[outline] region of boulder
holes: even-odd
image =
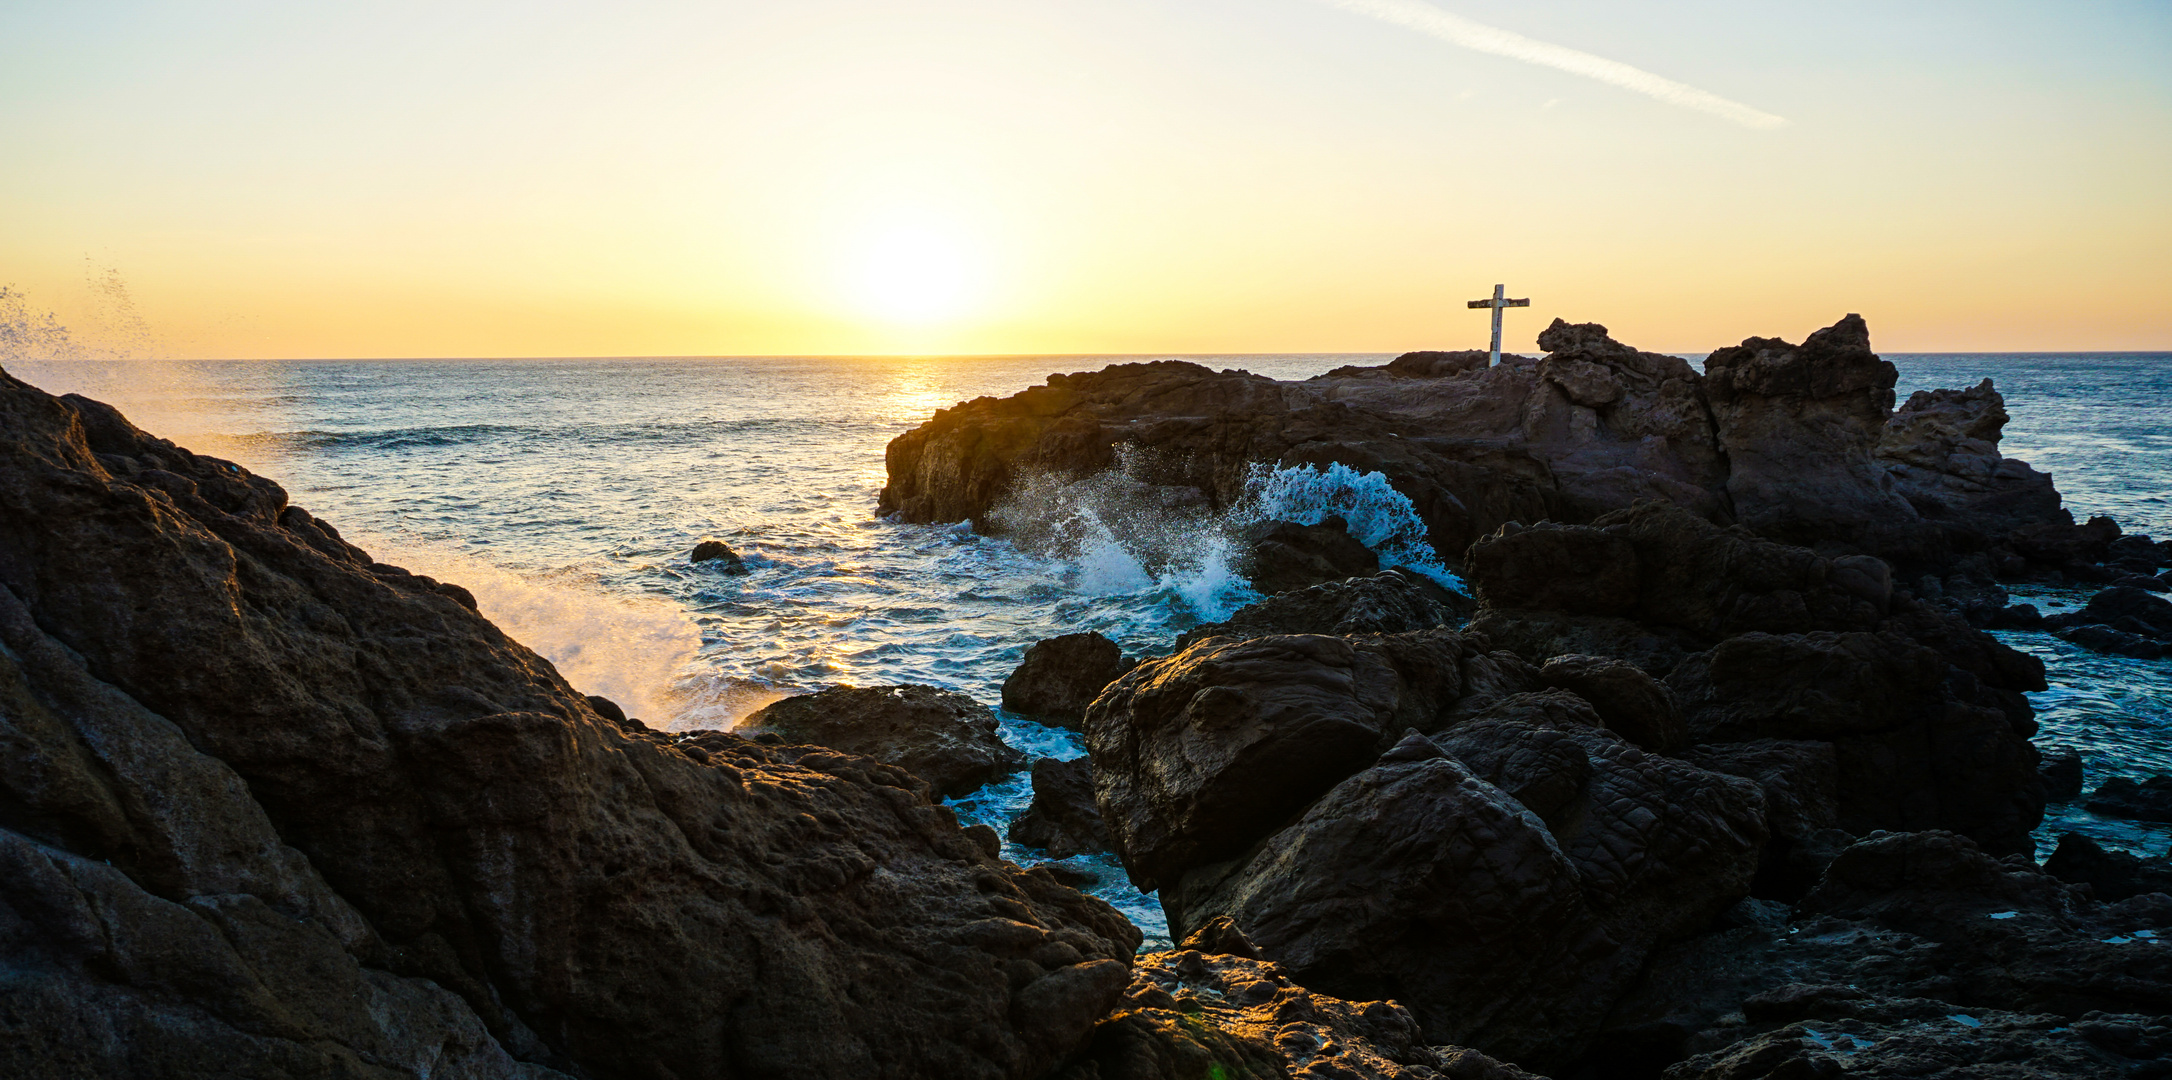
[[[1090,701],[1129,667],[1116,643],[1095,632],[1062,635],[1041,641],[1028,648],[1019,665],[1003,684],[1001,701],[1004,709],[1077,731]]]
[[[1066,761],[1044,758],[1034,762],[1031,774],[1033,798],[1026,812],[1009,826],[1009,839],[1015,843],[1045,850],[1051,858],[1062,859],[1076,854],[1110,851],[1110,839],[1093,798],[1093,782],[1090,758],[1082,758]]]
[[[2088,799],[2085,806],[2088,811],[2106,816],[2154,822],[2172,822],[2172,776],[2159,775],[2149,777],[2138,783],[2130,778],[2117,776],[2106,779]]]
[[[2124,851],[2107,850],[2090,838],[2074,833],[2062,833],[2052,856],[2044,862],[2044,872],[2068,883],[2091,885],[2098,900],[2115,902],[2146,893],[2172,893],[2172,854],[2143,858]]]
[[[1148,891],[1197,864],[1232,857],[1372,759],[1405,727],[1433,728],[1462,693],[1463,641],[1451,632],[1437,630],[1362,638],[1290,635],[1239,640],[1219,637],[1197,642],[1174,656],[1143,661],[1095,700],[1085,719],[1085,735],[1094,766],[1096,802],[1133,883]]]
[[[1682,759],[1707,770],[1756,781],[1765,798],[1766,822],[1771,838],[1761,857],[1751,896],[1793,903],[1814,887],[1834,855],[1853,838],[1840,831],[1838,767],[1834,745],[1824,741],[1763,739],[1744,742],[1720,743],[1691,747]]]
[[[1992,380],[1987,378],[1974,388],[1917,391],[1886,421],[1874,449],[1874,457],[1893,479],[1895,489],[1927,522],[1990,536],[2003,536],[2027,527],[2072,524],[2049,475],[1999,453],[1998,445],[2008,414]]]
[[[1304,985],[1329,994],[1364,986],[1409,1006],[1431,1039],[1458,1043],[1541,1070],[1572,1061],[1657,944],[1699,929],[1747,891],[1765,833],[1756,785],[1644,753],[1601,728],[1575,695],[1557,692],[1513,698],[1431,740],[1412,732],[1368,769],[1349,778],[1233,866],[1194,871],[1171,928],[1180,931],[1224,915]]]
[[[1265,522],[1246,531],[1248,547],[1246,565],[1251,585],[1261,593],[1271,595],[1332,581],[1371,575],[1380,570],[1378,555],[1348,533],[1347,523],[1341,517],[1329,516],[1317,524],[1307,525],[1284,521]]]
[[[1429,1046],[1411,1013],[1393,1001],[1348,1001],[1310,990],[1273,962],[1203,947],[1204,943],[1188,939],[1179,950],[1141,955],[1117,1011],[1097,1027],[1085,1049],[1049,1080],[1178,1080],[1294,1077],[1345,1080],[1536,1080],[1528,1073],[1464,1047]],[[1243,941],[1233,932],[1222,940]]]
[[[1024,757],[1001,741],[998,722],[992,711],[965,695],[928,686],[898,685],[877,687],[841,686],[778,700],[740,721],[740,731],[774,733],[787,742],[810,743],[868,756],[899,767],[928,781],[941,796],[952,797],[970,793],[988,782],[1017,771]]]
[[[1402,633],[1456,625],[1469,615],[1472,601],[1412,571],[1393,569],[1367,577],[1325,583],[1275,595],[1245,606],[1223,622],[1204,624],[1181,635],[1176,645],[1177,652],[1209,637],[1252,637],[1293,634],[1357,635]]]
[[[2056,631],[2087,626],[2103,626],[2159,644],[2172,643],[2172,601],[2140,588],[2116,586],[2096,593],[2084,607],[2076,611],[2046,618],[2043,625]]]
[[[2081,796],[2084,786],[2084,769],[2081,755],[2071,748],[2042,753],[2039,774],[2044,784],[2048,801],[2062,803],[2073,801]]]
[[[1564,655],[1551,658],[1540,668],[1540,677],[1547,685],[1571,691],[1591,704],[1606,727],[1644,749],[1660,753],[1675,753],[1687,745],[1687,730],[1670,691],[1634,664],[1605,657],[1584,655]]]
[[[1076,1048],[1124,980],[1072,968],[1127,964],[1140,935],[1108,905],[987,856],[914,776],[868,758],[817,747],[772,747],[709,732],[704,764],[658,733],[630,731],[603,717],[545,661],[480,617],[458,590],[373,560],[262,477],[137,431],[108,407],[50,396],[0,375],[0,776],[0,1075],[662,1076],[1039,1076]]]
[[[743,557],[720,540],[703,540],[692,549],[689,559],[694,564],[717,563],[724,573],[741,574],[748,572]]]

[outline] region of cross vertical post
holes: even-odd
[[[1527,307],[1530,303],[1529,298],[1515,299],[1505,298],[1505,284],[1496,284],[1492,298],[1469,301],[1467,306],[1472,309],[1491,308],[1491,343],[1489,367],[1499,364],[1503,309],[1510,307]]]

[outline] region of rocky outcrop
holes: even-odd
[[[1644,500],[1664,500],[1718,524],[1739,523],[1778,539],[1941,567],[1970,552],[2024,561],[2004,539],[2015,530],[2040,532],[2039,547],[2075,528],[2046,476],[1997,454],[2003,405],[1989,385],[1919,396],[1893,410],[1894,368],[1870,351],[1867,326],[1853,314],[1798,344],[1758,337],[1711,355],[1702,374],[1678,357],[1642,352],[1611,339],[1602,325],[1556,322],[1540,335],[1544,358],[1507,357],[1491,368],[1465,354],[1410,354],[1380,368],[1341,368],[1312,380],[1285,383],[1172,361],[1056,376],[1011,398],[964,402],[891,442],[881,510],[912,521],[971,520],[992,528],[991,512],[1032,476],[1083,477],[1115,468],[1120,449],[1133,454],[1138,481],[1198,495],[1213,510],[1237,504],[1254,464],[1342,466],[1383,474],[1424,519],[1433,548],[1451,556],[1508,522],[1585,522]]]
[[[1195,1080],[1202,1077],[1253,1080],[1535,1080],[1529,1074],[1463,1047],[1427,1046],[1412,1014],[1392,1001],[1348,1001],[1312,991],[1294,981],[1282,967],[1260,958],[1240,934],[1225,925],[1219,934],[1189,938],[1179,950],[1140,956],[1121,1005],[1098,1027],[1084,1052],[1049,1080]]]
[[[2128,777],[2115,776],[2106,779],[2084,804],[2088,810],[2104,816],[2156,822],[2172,822],[2172,776],[2155,775],[2138,782]]]
[[[1033,796],[1027,811],[1010,825],[1007,835],[1012,842],[1045,850],[1051,858],[1061,859],[1080,854],[1110,851],[1111,841],[1094,800],[1091,761],[1087,757],[1063,761],[1046,758],[1035,761],[1031,774]]]
[[[1271,595],[1346,578],[1368,576],[1380,570],[1377,555],[1349,533],[1347,523],[1341,517],[1329,516],[1319,523],[1308,525],[1285,521],[1267,522],[1246,531],[1248,547],[1246,562],[1247,577],[1258,592]]]
[[[1536,662],[1560,652],[1612,657],[1663,676],[1683,714],[1690,744],[1812,739],[1833,745],[1837,769],[1839,827],[1857,835],[1875,829],[1956,828],[2001,853],[2024,850],[2044,806],[2035,752],[2026,740],[2036,727],[2024,693],[2044,687],[2042,663],[1996,642],[1947,610],[1891,595],[1875,560],[1835,559],[1718,527],[1666,504],[1646,503],[1588,524],[1506,528],[1471,548],[1466,569],[1481,609],[1471,628]]]
[[[466,591],[374,562],[260,476],[138,432],[106,406],[52,397],[0,375],[0,970],[0,1071],[12,1076],[98,1075],[613,1076],[1037,1076],[1077,1046],[1122,991],[1138,932],[1106,905],[991,857],[913,775],[864,757],[818,747],[767,746],[715,732],[687,749],[603,719],[550,666],[478,616]]]
[[[1655,945],[1697,930],[1747,892],[1765,834],[1756,785],[1641,752],[1603,729],[1573,694],[1517,696],[1431,740],[1413,733],[1371,767],[1349,778],[1233,866],[1201,868],[1183,882],[1173,929],[1225,915],[1305,985],[1332,994],[1388,994],[1411,1009],[1431,1039],[1463,1044],[1542,1070],[1572,1061]]]
[[[2045,862],[2043,871],[2065,882],[2090,885],[2097,899],[2114,902],[2149,893],[2172,893],[2172,855],[2143,858],[2124,851],[2108,850],[2087,837],[2066,832],[2059,837],[2055,851]]]
[[[968,794],[990,781],[1015,772],[1024,762],[1023,756],[1001,741],[997,717],[985,706],[964,695],[918,684],[877,687],[838,687],[779,700],[746,717],[738,727],[748,734],[771,732],[788,742],[811,743],[868,756],[899,767],[928,781],[942,797]]]
[[[1322,634],[1335,635],[1392,634],[1459,625],[1469,616],[1473,606],[1469,598],[1444,588],[1412,570],[1392,569],[1372,576],[1325,583],[1265,598],[1240,609],[1223,622],[1204,624],[1182,634],[1175,645],[1178,652],[1210,636],[1243,638],[1290,634]]]
[[[2142,1075],[2167,1052],[2162,1017],[2172,996],[2172,951],[2157,943],[2172,927],[2172,898],[2145,895],[2117,904],[2098,903],[2016,859],[1995,860],[1953,833],[1877,833],[1840,852],[1816,890],[1794,909],[1750,900],[1729,915],[1717,931],[1661,949],[1635,991],[1621,1003],[1591,1054],[1614,1062],[1640,1055],[1671,1079],[1805,1075],[1992,1075],[2080,1077]]]
[[[1028,648],[1019,665],[1002,685],[1001,700],[1004,709],[1076,731],[1091,700],[1130,667],[1117,644],[1101,634],[1088,632],[1045,639]]]
[[[2172,655],[2172,602],[2136,587],[2118,586],[2098,592],[2078,611],[2043,618],[2041,625],[2068,640],[2096,650],[2143,659]]]

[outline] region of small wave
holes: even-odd
[[[1317,524],[1329,516],[1340,516],[1347,524],[1350,534],[1378,554],[1383,566],[1404,567],[1421,573],[1454,589],[1465,589],[1462,579],[1447,568],[1427,538],[1427,526],[1408,496],[1395,489],[1381,471],[1361,471],[1333,462],[1325,470],[1309,465],[1282,467],[1254,464],[1247,478],[1245,496],[1234,513],[1248,521],[1289,521],[1301,524]]]

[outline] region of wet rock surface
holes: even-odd
[[[2172,776],[2159,775],[2136,781],[2126,777],[2110,777],[2089,797],[2085,805],[2092,812],[2108,816],[2155,822],[2172,822]]]
[[[1468,617],[1473,607],[1469,598],[1445,588],[1414,572],[1394,569],[1374,575],[1324,583],[1275,595],[1241,608],[1223,622],[1204,624],[1184,633],[1174,646],[1178,652],[1198,641],[1217,636],[1244,638],[1283,634],[1395,634],[1458,625]]]
[[[1001,700],[1004,708],[1054,725],[1077,729],[1091,700],[1130,667],[1117,644],[1099,633],[1079,633],[1043,640],[1028,648],[1020,664],[1002,685]]]
[[[1343,579],[1371,575],[1380,569],[1377,555],[1349,533],[1343,518],[1330,516],[1317,524],[1307,525],[1282,521],[1265,523],[1248,531],[1245,538],[1249,546],[1247,561],[1248,577],[1255,589],[1269,595]]]
[[[988,782],[1016,771],[1024,762],[1022,756],[1002,742],[994,713],[968,696],[918,684],[883,687],[838,687],[779,700],[748,716],[739,726],[745,731],[774,733],[787,742],[810,743],[864,755],[898,766],[928,781],[945,798],[970,793]]]
[[[1134,966],[1121,1004],[1095,1031],[1085,1050],[1049,1080],[1161,1080],[1303,1078],[1310,1080],[1533,1080],[1528,1073],[1462,1047],[1428,1046],[1412,1014],[1392,1001],[1352,1001],[1307,990],[1278,965],[1259,958],[1240,934],[1224,925],[1219,936],[1186,940],[1178,950],[1143,955]]]
[[[466,591],[374,561],[261,477],[136,431],[108,407],[52,397],[0,375],[0,870],[0,1071],[10,1075],[680,1076],[1037,1076],[1074,1048],[1120,993],[1138,932],[1106,905],[990,857],[914,775],[865,757],[812,746],[769,746],[717,732],[681,745],[607,720],[545,662],[478,616]]]
[[[1043,758],[1034,763],[1031,774],[1033,798],[1026,812],[1010,825],[1008,836],[1012,842],[1045,850],[1051,858],[1060,859],[1079,854],[1110,851],[1111,842],[1093,797],[1093,782],[1090,758],[1079,758],[1068,762]]]

